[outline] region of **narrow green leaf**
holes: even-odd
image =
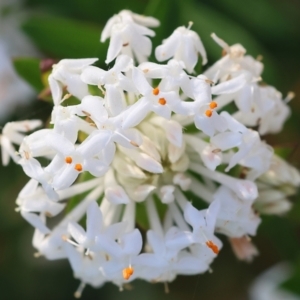
[[[42,82],[40,69],[39,64],[40,64],[40,60],[36,58],[17,58],[13,60],[13,63],[16,71],[21,78],[22,78],[29,84],[38,92],[40,92],[44,87],[43,83]]]
[[[104,44],[100,43],[100,34],[102,29],[98,26],[92,25],[82,22],[64,18],[47,15],[42,16],[35,16],[29,19],[23,24],[22,28],[33,40],[40,49],[48,55],[57,58],[75,58],[98,57],[104,62],[107,48]]]

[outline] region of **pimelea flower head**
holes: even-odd
[[[222,248],[222,243],[215,233],[227,235],[238,258],[248,260],[258,253],[249,236],[255,235],[261,220],[253,205],[261,213],[279,213],[287,211],[287,182],[291,182],[293,192],[300,183],[298,171],[273,154],[273,149],[260,139],[260,132],[275,132],[280,129],[288,113],[280,115],[280,124],[276,127],[272,117],[278,107],[286,105],[272,88],[258,86],[263,65],[245,54],[246,50],[240,44],[230,47],[218,37],[212,36],[226,51],[225,56],[204,73],[191,76],[200,52],[204,64],[207,58],[199,36],[189,28],[180,27],[154,51],[159,61],[169,60],[165,65],[146,61],[152,47],[149,37],[155,34],[145,26],[159,25],[154,18],[139,16],[129,11],[123,11],[109,20],[102,34],[102,41],[111,38],[106,62],[115,62],[108,72],[92,65],[97,58],[62,60],[55,65],[49,79],[54,105],[51,117],[51,128],[37,130],[26,137],[24,133],[35,129],[42,124],[35,120],[9,123],[4,128],[0,141],[2,149],[3,164],[7,164],[10,155],[31,179],[21,191],[16,202],[21,215],[35,228],[33,245],[37,250],[36,256],[42,255],[51,260],[65,258],[69,260],[75,276],[81,282],[74,296],[79,298],[86,284],[98,287],[109,281],[122,288],[124,284],[138,278],[153,282],[171,282],[178,274],[189,275],[206,272]],[[248,127],[253,109],[259,108],[260,127],[258,132]],[[47,219],[63,213],[66,206],[74,207],[52,228]],[[222,109],[230,101],[235,101],[238,111],[232,115]],[[77,98],[77,104],[66,106],[65,101],[71,94]],[[205,203],[206,209],[199,210],[195,207]],[[262,98],[269,105],[259,106]],[[144,241],[140,230],[147,231]],[[16,154],[13,144],[20,145]],[[275,101],[269,94],[277,95]],[[275,192],[277,197],[270,201]],[[135,66],[135,60],[142,63]]]

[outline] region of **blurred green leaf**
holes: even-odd
[[[40,92],[44,87],[43,83],[42,82],[40,69],[39,64],[40,66],[40,60],[35,58],[17,58],[13,60],[13,62],[15,69],[20,77],[22,78],[28,83],[38,92]]]
[[[286,218],[275,216],[262,216],[262,222],[258,230],[258,236],[263,235],[267,236],[272,243],[273,244],[269,245],[270,250],[274,251],[281,255],[281,259],[294,259],[298,257],[299,252],[300,244],[299,240],[296,235],[295,225],[290,222]]]
[[[292,293],[300,296],[300,262],[299,257],[297,263],[295,263],[293,264],[294,270],[293,274],[285,281],[280,285],[281,287],[282,288]]]
[[[147,3],[147,0],[126,0],[126,2],[122,0],[111,0],[107,3],[97,0],[63,0],[65,1],[57,0],[26,0],[27,4],[33,7],[40,9],[45,9],[54,13],[52,14],[68,16],[72,18],[76,18],[76,20],[86,20],[90,22],[96,22],[103,25],[107,22],[107,20],[115,14],[124,9],[129,9],[136,13],[142,13],[146,3]]]
[[[275,149],[274,150],[275,154],[279,156],[284,159],[287,159],[293,151],[294,150],[290,147],[281,147],[277,146],[273,148]]]
[[[293,37],[295,27],[294,20],[288,14],[281,11],[274,1],[266,0],[260,0],[248,1],[246,5],[243,1],[229,0],[210,0],[206,3],[216,10],[222,10],[223,12],[242,24],[250,31],[255,32],[257,36],[270,40],[274,40],[277,44],[279,39],[286,40]]]
[[[106,45],[100,42],[100,34],[102,29],[98,26],[92,25],[86,23],[65,18],[57,17],[49,15],[44,15],[42,16],[34,16],[29,19],[23,24],[22,28],[33,40],[40,49],[48,55],[57,58],[76,58],[99,57],[102,62],[105,58],[106,54]]]

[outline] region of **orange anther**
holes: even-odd
[[[81,169],[83,169],[81,164],[76,164],[74,168],[76,168],[74,169],[78,171],[79,172],[83,170]]]
[[[129,268],[124,268],[122,272],[123,277],[126,281],[127,280],[131,277],[134,272],[134,269],[131,267],[127,267]]]
[[[215,244],[210,240],[206,242],[206,245],[216,254],[220,253],[219,252],[219,249],[217,245]]]
[[[213,109],[217,107],[218,106],[216,102],[214,101],[212,101],[209,105],[210,108]]]
[[[207,117],[211,117],[212,115],[212,110],[207,110],[206,109],[205,114]]]
[[[153,94],[156,95],[158,95],[160,91],[159,92],[159,88],[154,88],[153,90]]]
[[[72,162],[72,157],[68,156],[65,158],[65,161],[67,164],[71,164]]]
[[[159,104],[164,105],[168,102],[164,99],[166,98],[160,98],[158,102]]]

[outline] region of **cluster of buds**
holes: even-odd
[[[10,157],[21,166],[30,179],[17,198],[18,211],[35,228],[33,245],[37,250],[36,256],[43,256],[51,260],[65,258],[69,260],[75,277],[82,281],[74,296],[79,297],[86,284],[98,287],[109,281],[120,287],[138,278],[153,282],[171,282],[178,274],[191,275],[206,272],[222,247],[222,242],[215,234],[220,233],[228,237],[237,256],[248,261],[258,252],[249,237],[255,235],[260,221],[260,213],[282,214],[291,207],[287,199],[300,184],[300,176],[297,170],[275,155],[272,148],[262,141],[260,134],[279,132],[291,111],[280,93],[272,87],[261,84],[262,63],[247,55],[245,49],[239,44],[229,46],[213,33],[212,37],[223,50],[223,57],[199,76],[195,72],[199,57],[203,65],[207,62],[205,49],[197,33],[191,30],[191,26],[178,28],[155,49],[155,58],[163,64],[147,62],[152,46],[149,36],[155,36],[149,27],[159,26],[159,21],[151,17],[140,16],[128,11],[123,11],[109,20],[102,33],[101,40],[110,39],[106,62],[113,64],[108,71],[92,66],[98,58],[60,60],[48,78],[54,105],[49,128],[35,130],[42,125],[37,119],[9,123],[4,128],[1,138],[3,164],[7,164]],[[48,219],[63,214],[55,226]],[[71,95],[78,103],[73,105],[65,105]],[[232,115],[226,109],[230,103],[236,109]],[[20,145],[17,154],[13,144]]]

